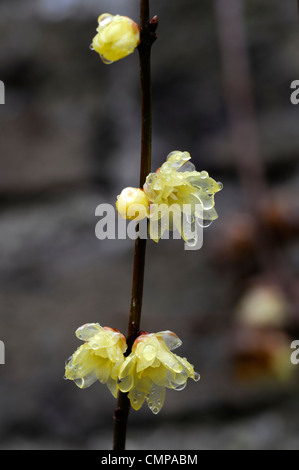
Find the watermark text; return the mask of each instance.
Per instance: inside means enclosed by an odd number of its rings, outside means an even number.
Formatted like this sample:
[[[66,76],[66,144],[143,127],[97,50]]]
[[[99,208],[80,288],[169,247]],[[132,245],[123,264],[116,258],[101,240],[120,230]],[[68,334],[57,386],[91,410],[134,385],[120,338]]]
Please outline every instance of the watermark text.
[[[5,87],[4,82],[0,80],[0,104],[5,104]]]
[[[197,250],[201,248],[203,243],[203,216],[202,206],[199,204],[194,206],[187,204],[182,205],[174,204],[169,206],[165,204],[158,205],[153,203],[150,207],[150,216],[140,219],[139,215],[145,210],[143,205],[136,204],[127,212],[131,219],[128,220],[119,216],[113,205],[107,203],[98,205],[95,211],[95,215],[100,218],[95,227],[95,235],[99,240],[110,239],[128,239],[135,240],[139,237],[141,239],[151,238],[156,241],[170,238],[177,239],[184,238],[184,250]]]
[[[0,340],[0,364],[5,364],[5,347],[4,342]]]
[[[291,93],[290,100],[293,105],[298,105],[299,103],[299,80],[295,80],[291,82],[290,88],[295,90]]]

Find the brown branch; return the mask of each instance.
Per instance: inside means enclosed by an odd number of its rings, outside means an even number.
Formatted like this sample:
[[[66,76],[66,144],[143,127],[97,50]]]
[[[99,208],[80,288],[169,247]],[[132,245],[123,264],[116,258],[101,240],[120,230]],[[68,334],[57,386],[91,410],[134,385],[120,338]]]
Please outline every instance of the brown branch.
[[[157,19],[155,16],[151,22],[149,20],[149,0],[140,0],[140,7],[141,42],[138,48],[139,53],[140,73],[141,99],[141,153],[140,176],[140,187],[142,188],[147,175],[150,173],[151,165],[152,116],[151,68],[151,46],[156,38],[155,31],[157,24]],[[145,262],[146,246],[146,239],[137,238],[135,242],[133,272],[131,303],[127,339],[128,348],[126,354],[128,355],[131,351],[132,346],[139,333],[142,304]],[[130,404],[127,393],[119,392],[117,407],[114,416],[114,450],[125,450],[127,422],[130,409]]]

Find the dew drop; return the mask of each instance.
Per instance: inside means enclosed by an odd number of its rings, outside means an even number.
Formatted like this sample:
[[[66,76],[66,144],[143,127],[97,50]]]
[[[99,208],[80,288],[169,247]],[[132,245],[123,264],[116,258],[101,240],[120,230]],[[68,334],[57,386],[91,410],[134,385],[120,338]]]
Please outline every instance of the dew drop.
[[[113,62],[114,61],[110,61],[107,59],[102,55],[100,55],[101,58],[104,64],[112,64]]]
[[[108,24],[112,21],[112,16],[110,15],[108,16],[107,16],[100,21],[99,24],[102,27],[106,26]]]
[[[174,388],[174,390],[179,391],[183,390],[186,386],[186,382],[183,384],[179,385]]]
[[[72,355],[65,361],[65,365],[69,365],[69,364],[71,361],[73,357],[73,355]]]
[[[198,225],[204,228],[205,228],[209,227],[212,223],[214,221],[210,220],[206,220],[198,219]]]
[[[178,172],[191,172],[195,170],[195,165],[191,162],[187,162],[185,163],[181,166],[182,167],[178,169]]]
[[[154,414],[158,414],[159,413],[159,409],[157,407],[153,407],[151,410]]]
[[[200,374],[196,372],[194,372],[194,379],[195,381],[199,381],[200,379]]]
[[[92,51],[94,51],[94,48],[92,42],[89,46],[89,49]]]

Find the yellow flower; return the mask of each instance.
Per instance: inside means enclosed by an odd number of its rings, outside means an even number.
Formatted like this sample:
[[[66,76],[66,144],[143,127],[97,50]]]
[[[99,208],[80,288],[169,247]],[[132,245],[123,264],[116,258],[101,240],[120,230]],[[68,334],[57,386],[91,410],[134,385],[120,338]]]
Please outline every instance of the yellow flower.
[[[73,380],[79,388],[87,388],[98,380],[102,383],[106,383],[108,388],[114,397],[117,397],[118,387],[118,375],[120,367],[124,360],[124,353],[127,348],[125,337],[117,330],[107,327],[102,327],[97,323],[90,323],[82,326],[76,330],[76,336],[81,340],[86,342],[79,347],[69,359],[66,365],[65,372],[65,379]]]
[[[97,29],[98,34],[93,38],[92,47],[95,51],[99,53],[102,60],[105,64],[109,64],[113,62],[121,59],[127,56],[133,52],[140,42],[140,29],[137,23],[125,16],[116,15],[114,16],[108,13],[106,13],[99,16],[98,21],[99,25]]]
[[[191,378],[196,381],[199,380],[199,375],[195,372],[193,367],[187,360],[170,352],[182,344],[181,340],[171,331],[163,331],[155,334],[142,333],[135,341],[133,345],[131,354],[126,358],[120,368],[119,375],[119,389],[123,392],[128,392],[128,396],[132,407],[136,410],[140,409],[145,400],[153,413],[158,413],[161,409],[164,403],[166,387],[176,390],[182,390],[186,385],[187,379]]]
[[[188,241],[183,229],[182,216],[187,217],[187,221],[191,224],[197,223],[203,227],[207,226],[218,217],[215,209],[214,194],[222,189],[222,184],[209,177],[209,174],[205,171],[197,172],[193,164],[189,161],[191,157],[188,152],[174,151],[169,154],[165,163],[154,173],[149,174],[143,187],[146,196],[151,204],[149,232],[152,239],[158,241],[162,236],[165,230],[169,230],[178,229],[183,239]]]
[[[126,219],[133,220],[141,220],[148,216],[149,202],[146,197],[144,192],[142,189],[129,187],[122,190],[121,194],[117,198],[116,207],[118,212],[121,217]]]

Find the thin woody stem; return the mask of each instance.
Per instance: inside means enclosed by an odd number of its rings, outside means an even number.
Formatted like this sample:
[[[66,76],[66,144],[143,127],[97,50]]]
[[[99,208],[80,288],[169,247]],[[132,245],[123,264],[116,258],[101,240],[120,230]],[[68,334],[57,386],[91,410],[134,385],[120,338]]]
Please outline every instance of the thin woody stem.
[[[155,16],[151,22],[149,20],[149,0],[140,0],[140,13],[141,41],[138,48],[139,54],[141,95],[141,152],[140,175],[140,188],[142,188],[146,178],[151,169],[151,152],[152,130],[152,102],[151,79],[151,46],[156,38],[154,31],[157,26],[157,19]],[[135,242],[133,272],[132,290],[130,311],[128,327],[127,342],[128,347],[126,353],[127,356],[131,351],[132,346],[139,333],[142,305],[144,275],[146,247],[146,239],[137,238]],[[130,409],[130,402],[126,393],[119,392],[117,407],[114,414],[114,437],[113,450],[125,450],[127,422]]]

